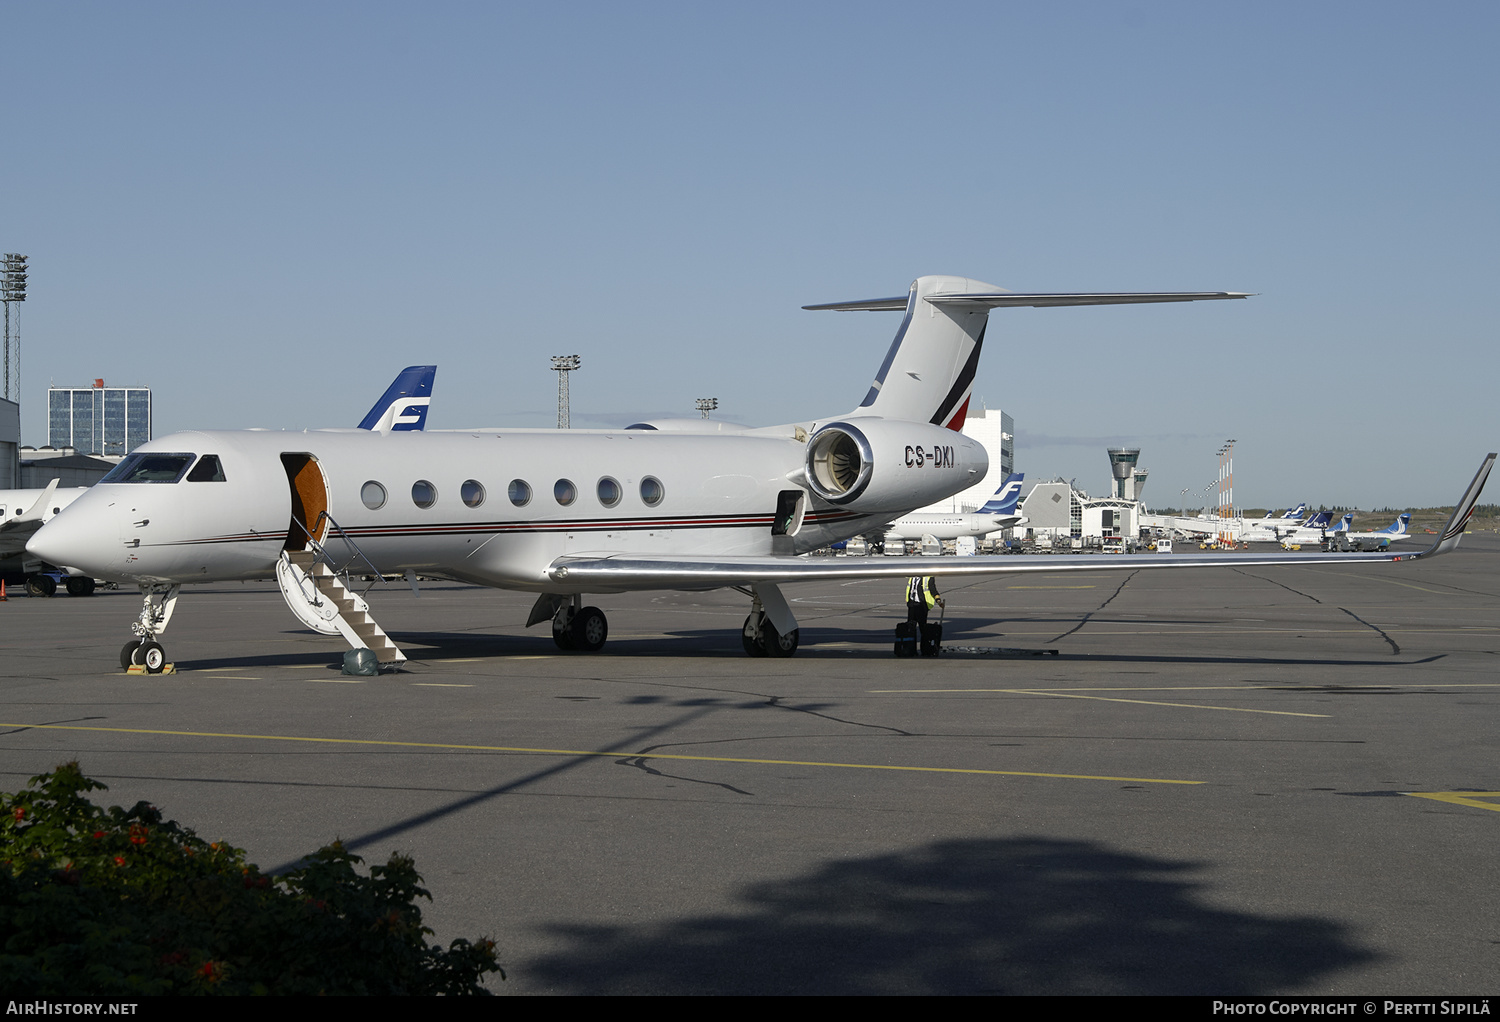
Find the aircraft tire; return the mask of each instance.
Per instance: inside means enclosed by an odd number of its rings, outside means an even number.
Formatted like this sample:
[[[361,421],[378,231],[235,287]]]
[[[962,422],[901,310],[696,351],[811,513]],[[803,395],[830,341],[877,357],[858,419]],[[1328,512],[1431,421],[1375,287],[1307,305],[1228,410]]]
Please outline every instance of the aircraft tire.
[[[142,640],[135,639],[126,643],[122,649],[120,655],[121,669],[127,669],[135,663],[135,656],[137,651],[142,644]]]
[[[26,578],[26,588],[29,596],[50,597],[56,593],[56,582],[51,578],[44,575],[36,575]]]
[[[67,579],[66,586],[67,591],[70,596],[92,596],[96,587],[94,579],[81,576],[74,576]]]
[[[584,607],[576,614],[569,630],[572,648],[586,652],[597,652],[604,646],[608,635],[607,619],[601,610],[595,607]]]
[[[746,617],[742,630],[742,646],[746,655],[753,657],[762,657],[767,656],[767,651],[763,642],[755,638],[754,614]]]
[[[554,621],[552,634],[554,642],[559,650],[566,651],[570,651],[574,648],[571,633],[568,628],[559,628]]]
[[[135,655],[150,674],[160,674],[166,663],[164,648],[160,644],[153,641],[143,642]]]
[[[764,625],[765,641],[765,655],[776,658],[784,658],[793,656],[798,648],[800,636],[800,629],[794,629],[784,636],[780,635],[768,620]]]

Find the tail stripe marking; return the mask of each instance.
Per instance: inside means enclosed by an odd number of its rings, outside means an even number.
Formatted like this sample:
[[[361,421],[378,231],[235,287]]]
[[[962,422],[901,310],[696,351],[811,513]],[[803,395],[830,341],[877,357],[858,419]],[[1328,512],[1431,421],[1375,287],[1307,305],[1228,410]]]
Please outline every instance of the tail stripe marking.
[[[968,404],[969,392],[976,374],[982,347],[988,324],[987,319],[963,368],[937,411],[929,421],[933,424],[941,424],[954,431],[960,431],[966,418]],[[955,414],[950,415],[961,400],[962,405]]]

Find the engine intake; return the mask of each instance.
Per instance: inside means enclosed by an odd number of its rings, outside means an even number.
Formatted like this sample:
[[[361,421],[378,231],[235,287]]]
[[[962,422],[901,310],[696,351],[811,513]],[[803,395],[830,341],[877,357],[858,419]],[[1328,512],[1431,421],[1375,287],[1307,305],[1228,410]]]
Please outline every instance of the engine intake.
[[[939,500],[979,482],[988,468],[988,457],[981,444],[963,435],[932,424],[874,418],[832,422],[817,430],[808,441],[804,474],[816,495],[827,502],[857,510],[909,510]]]

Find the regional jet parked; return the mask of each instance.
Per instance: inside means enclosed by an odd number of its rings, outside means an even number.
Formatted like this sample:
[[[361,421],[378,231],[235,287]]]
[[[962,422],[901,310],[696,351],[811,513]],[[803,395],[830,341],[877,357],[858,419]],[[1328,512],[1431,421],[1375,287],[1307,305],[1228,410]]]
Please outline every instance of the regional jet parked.
[[[1342,537],[1341,545],[1346,545],[1356,550],[1365,550],[1384,549],[1389,543],[1409,538],[1409,530],[1410,514],[1403,513],[1392,523],[1383,529],[1364,532],[1349,532]]]
[[[985,505],[971,513],[915,513],[904,516],[889,525],[884,534],[885,542],[891,543],[921,539],[929,535],[939,540],[955,540],[962,536],[981,537],[1020,524],[1023,520],[1016,511],[1024,476],[1022,472],[1007,477],[1001,487]]]
[[[37,555],[82,573],[140,584],[144,605],[122,657],[160,671],[166,656],[159,642],[183,583],[277,578],[290,608],[307,625],[370,648],[388,665],[405,659],[348,587],[352,575],[424,575],[538,594],[527,624],[549,622],[558,648],[594,652],[607,641],[607,618],[583,596],[643,590],[741,589],[750,599],[741,642],[749,655],[790,656],[799,644],[798,624],[781,587],[796,582],[904,577],[912,568],[904,559],[807,558],[800,555],[859,534],[974,485],[989,469],[984,447],[961,433],[991,309],[1241,299],[1245,293],[1016,293],[957,276],[923,276],[904,295],[807,308],[899,312],[903,319],[866,395],[851,411],[834,417],[716,434],[663,430],[501,430],[490,432],[182,432],[150,442],[41,529],[28,547]],[[978,577],[1012,573],[1302,563],[1324,556],[1275,554],[967,557],[924,562],[924,573]],[[1485,459],[1441,536],[1422,556],[1439,555],[1455,547],[1496,457]],[[1340,563],[1407,559],[1372,553],[1333,555]]]
[[[1242,530],[1238,538],[1242,542],[1279,542],[1288,533],[1299,526],[1307,508],[1306,503],[1301,503],[1278,517],[1272,512],[1268,512],[1263,519],[1247,524]]]

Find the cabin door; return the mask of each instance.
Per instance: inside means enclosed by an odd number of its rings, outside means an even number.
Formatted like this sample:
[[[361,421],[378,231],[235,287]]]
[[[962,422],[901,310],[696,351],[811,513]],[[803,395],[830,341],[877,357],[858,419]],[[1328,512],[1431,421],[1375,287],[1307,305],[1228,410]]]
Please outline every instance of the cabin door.
[[[309,536],[320,543],[323,539],[329,527],[329,507],[327,482],[315,456],[308,453],[283,453],[281,457],[290,487],[291,515],[284,550],[299,551],[307,548]]]

